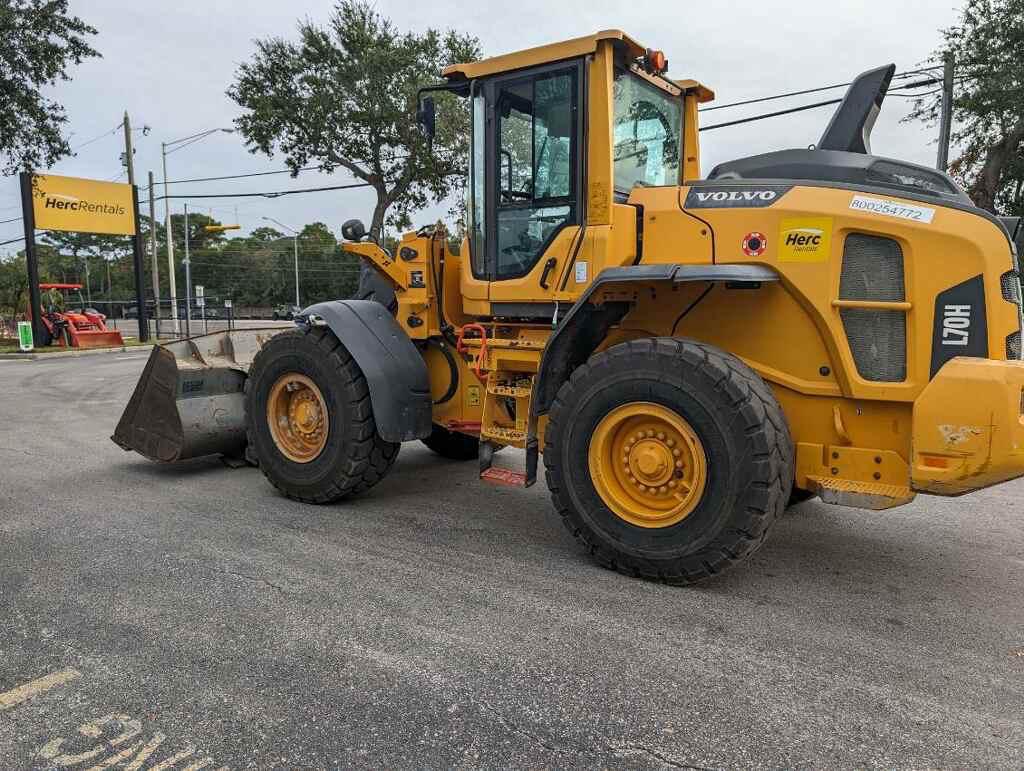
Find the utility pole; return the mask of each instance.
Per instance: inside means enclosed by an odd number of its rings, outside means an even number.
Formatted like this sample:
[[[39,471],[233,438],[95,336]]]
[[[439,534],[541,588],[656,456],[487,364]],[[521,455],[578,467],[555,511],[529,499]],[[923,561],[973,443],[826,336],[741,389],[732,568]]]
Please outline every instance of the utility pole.
[[[157,256],[157,245],[155,211],[155,191],[154,176],[151,170],[148,174],[149,207],[151,267],[154,301],[154,316],[156,328],[156,337],[159,338],[160,328],[160,305],[159,282],[159,272]]]
[[[946,51],[944,58],[944,64],[940,121],[940,129],[937,156],[937,169],[942,172],[946,172],[948,168],[948,160],[951,131],[954,68],[954,57],[952,51]]]
[[[297,308],[301,308],[300,300],[299,279],[298,256],[298,234],[293,235],[295,283],[295,304]]]
[[[173,329],[175,334],[180,334],[180,329],[176,296],[176,282],[170,207],[167,182],[166,142],[161,144],[163,163],[163,178],[165,209],[165,233],[167,249],[169,280],[169,288]]]
[[[185,254],[183,262],[185,269],[186,287],[185,310],[185,321],[186,337],[190,337],[191,301],[192,288],[191,284],[189,234],[188,209],[187,202],[184,205],[184,246]]]
[[[125,146],[125,164],[127,171],[128,179],[128,183],[134,186],[135,182],[134,173],[133,153],[130,118],[126,110],[124,116],[123,123]]]
[[[145,302],[145,295],[143,285],[143,248],[140,227],[141,222],[138,209],[138,192],[135,183],[131,124],[127,109],[124,114],[123,125],[125,141],[125,164],[132,196],[135,232],[132,238],[135,287],[138,312],[139,342],[145,342],[149,341],[149,330]]]

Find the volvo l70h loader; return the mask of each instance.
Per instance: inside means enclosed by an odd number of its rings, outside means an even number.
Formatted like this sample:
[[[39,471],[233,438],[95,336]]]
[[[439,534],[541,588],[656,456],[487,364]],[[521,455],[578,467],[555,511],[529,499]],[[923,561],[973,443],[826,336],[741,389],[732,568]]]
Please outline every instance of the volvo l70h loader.
[[[701,180],[697,107],[714,96],[702,83],[667,77],[665,57],[616,30],[448,68],[435,88],[468,100],[472,123],[466,240],[455,255],[442,228],[430,226],[404,236],[393,254],[367,239],[358,220],[344,224],[345,247],[373,269],[360,299],[325,302],[302,310],[292,330],[235,331],[156,347],[113,438],[119,445],[163,462],[214,452],[248,458],[285,496],[324,504],[365,491],[385,478],[404,441],[420,440],[444,457],[478,461],[482,481],[533,485],[541,454],[555,510],[575,537],[603,565],[643,577],[685,584],[720,572],[755,552],[789,501],[814,495],[829,503],[879,510],[910,502],[917,493],[957,495],[1024,475],[1024,364],[1021,359],[1021,291],[1013,236],[1005,223],[977,208],[945,173],[869,154],[869,132],[895,68],[866,72],[853,83],[816,147],[770,153],[722,164]],[[422,93],[417,118],[429,135],[436,121],[433,97]]]

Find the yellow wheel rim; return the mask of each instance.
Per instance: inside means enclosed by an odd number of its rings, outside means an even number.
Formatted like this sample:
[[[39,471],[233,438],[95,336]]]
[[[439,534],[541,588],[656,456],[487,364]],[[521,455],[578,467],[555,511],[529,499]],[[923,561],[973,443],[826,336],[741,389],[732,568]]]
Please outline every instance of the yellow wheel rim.
[[[288,373],[279,377],[272,387],[267,404],[267,418],[273,440],[280,452],[290,460],[299,463],[308,463],[316,459],[325,447],[329,430],[329,416],[324,398],[318,386],[307,376],[296,373]]]
[[[589,468],[594,485],[603,501],[614,514],[633,525],[649,528],[661,528],[676,524],[691,514],[702,498],[707,479],[707,461],[702,443],[688,422],[672,410],[651,402],[634,402],[615,408],[601,420],[591,438],[588,454]]]

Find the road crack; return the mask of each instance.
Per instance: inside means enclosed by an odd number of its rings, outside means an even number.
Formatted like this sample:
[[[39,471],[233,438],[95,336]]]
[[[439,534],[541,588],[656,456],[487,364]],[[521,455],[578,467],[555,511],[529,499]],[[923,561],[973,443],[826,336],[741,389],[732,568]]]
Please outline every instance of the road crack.
[[[293,594],[287,591],[284,587],[260,576],[255,576],[237,571],[204,564],[201,560],[175,557],[174,559],[179,562],[189,563],[198,568],[199,570],[217,574],[234,576],[255,583],[261,583],[276,590],[281,594],[290,596]]]
[[[629,753],[643,753],[672,768],[686,769],[692,771],[713,771],[715,770],[707,767],[691,765],[677,761],[657,751],[643,745],[632,744],[630,745],[616,745],[607,747],[611,752],[616,754]]]

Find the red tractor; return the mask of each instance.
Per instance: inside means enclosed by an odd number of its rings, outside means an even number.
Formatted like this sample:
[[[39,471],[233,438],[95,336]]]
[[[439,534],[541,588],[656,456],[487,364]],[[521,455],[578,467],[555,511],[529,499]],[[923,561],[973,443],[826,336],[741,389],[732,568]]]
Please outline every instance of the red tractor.
[[[109,330],[105,323],[106,315],[86,306],[81,293],[82,284],[45,283],[39,285],[41,293],[42,319],[44,332],[43,339],[35,341],[38,346],[56,345],[79,348],[91,348],[120,346],[125,343],[119,330]],[[71,307],[77,305],[77,310]]]

